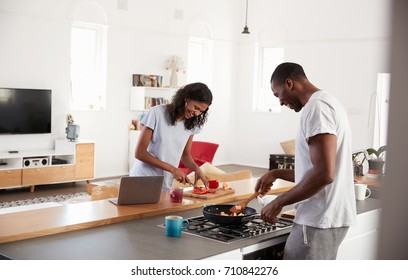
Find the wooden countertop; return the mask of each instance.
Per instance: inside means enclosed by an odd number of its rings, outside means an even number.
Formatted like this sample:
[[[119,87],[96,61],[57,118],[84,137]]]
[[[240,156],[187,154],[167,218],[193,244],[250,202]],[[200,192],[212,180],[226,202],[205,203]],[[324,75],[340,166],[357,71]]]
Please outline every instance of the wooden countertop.
[[[370,178],[365,175],[363,176],[354,176],[355,182],[355,183],[359,183],[366,184],[370,186],[379,187],[383,185],[383,177],[377,178]]]
[[[159,215],[197,208],[209,203],[225,203],[244,199],[253,193],[257,178],[228,182],[228,185],[235,190],[234,194],[222,196],[215,199],[197,199],[188,197],[184,197],[182,203],[170,203],[168,192],[163,192],[159,203],[153,204],[117,206],[106,200],[102,200],[63,205],[55,207],[47,208],[4,214],[0,214],[0,244],[20,240],[55,234],[126,221],[152,216]],[[289,190],[294,184],[290,182],[282,180],[277,180],[269,193],[274,194],[283,192]]]

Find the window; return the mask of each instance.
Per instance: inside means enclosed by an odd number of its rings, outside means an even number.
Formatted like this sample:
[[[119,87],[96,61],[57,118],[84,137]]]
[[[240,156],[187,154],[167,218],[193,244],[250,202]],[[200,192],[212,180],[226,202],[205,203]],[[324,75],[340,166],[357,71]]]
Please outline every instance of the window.
[[[374,136],[373,141],[373,146],[376,149],[387,144],[388,119],[389,105],[390,85],[390,81],[391,77],[390,73],[378,73],[377,78],[377,91],[373,95],[373,97],[376,97],[375,104]]]
[[[106,37],[107,33],[106,26],[99,24],[84,23],[74,22],[71,28],[71,110],[101,110],[105,109],[106,103]]]
[[[284,48],[278,47],[270,47],[260,46],[258,49],[258,70],[255,79],[257,82],[255,85],[253,105],[253,110],[261,112],[273,112],[277,113],[281,112],[281,107],[279,101],[272,93],[270,86],[270,79],[273,72],[278,65],[284,61]]]
[[[190,37],[188,43],[188,63],[187,67],[188,71],[187,81],[188,83],[197,82],[202,82],[207,84],[211,84],[210,81],[211,78],[209,58],[211,57],[211,47],[210,40],[202,38]]]

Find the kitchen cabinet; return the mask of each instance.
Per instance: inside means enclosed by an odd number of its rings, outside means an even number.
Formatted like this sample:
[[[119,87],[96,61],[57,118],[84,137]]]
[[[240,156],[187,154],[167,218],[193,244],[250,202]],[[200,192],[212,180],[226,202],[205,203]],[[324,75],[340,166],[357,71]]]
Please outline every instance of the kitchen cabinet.
[[[357,217],[357,225],[349,228],[349,230],[344,240],[340,246],[337,255],[337,259],[342,260],[372,260],[377,259],[377,242],[379,235],[379,231],[380,217],[381,209],[374,209],[374,210],[358,214]]]
[[[204,258],[204,260],[242,260],[242,253],[241,249],[236,249],[231,251],[230,251],[212,256],[207,258]]]

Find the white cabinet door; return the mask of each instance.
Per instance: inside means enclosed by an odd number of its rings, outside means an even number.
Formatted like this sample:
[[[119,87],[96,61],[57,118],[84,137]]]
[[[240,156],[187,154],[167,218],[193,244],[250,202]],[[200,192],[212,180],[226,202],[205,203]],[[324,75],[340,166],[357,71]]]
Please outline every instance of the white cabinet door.
[[[377,258],[377,253],[378,231],[380,215],[380,209],[376,209],[374,210],[362,213],[357,216],[357,225],[350,228],[344,240],[340,246],[337,256],[337,259],[342,260],[372,260]]]
[[[236,249],[231,251],[230,251],[216,255],[206,258],[204,259],[207,260],[242,260],[242,253],[240,249]]]

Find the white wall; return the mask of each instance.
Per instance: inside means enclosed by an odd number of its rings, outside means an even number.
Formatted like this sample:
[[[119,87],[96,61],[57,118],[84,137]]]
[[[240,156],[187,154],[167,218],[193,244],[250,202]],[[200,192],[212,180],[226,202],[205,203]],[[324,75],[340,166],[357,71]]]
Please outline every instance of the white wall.
[[[368,127],[368,104],[371,93],[376,89],[377,72],[387,72],[388,26],[388,0],[344,1],[325,0],[304,1],[298,0],[284,1],[256,0],[249,3],[248,25],[251,32],[250,36],[240,34],[243,28],[245,16],[245,1],[228,0],[220,1],[179,0],[175,1],[157,0],[151,1],[129,0],[127,10],[117,9],[115,0],[84,1],[80,0],[1,0],[0,5],[0,87],[16,87],[49,88],[53,89],[53,122],[51,135],[27,136],[0,136],[0,151],[15,150],[52,149],[54,139],[65,137],[65,116],[69,111],[69,82],[70,24],[74,9],[80,3],[96,3],[105,11],[108,28],[108,54],[107,107],[105,111],[95,112],[71,112],[75,120],[81,127],[81,138],[94,140],[96,144],[96,178],[127,174],[128,143],[128,124],[137,114],[128,110],[129,95],[132,73],[153,73],[164,76],[164,83],[168,83],[169,73],[163,66],[168,55],[177,54],[187,57],[187,36],[189,28],[195,21],[205,21],[211,27],[214,42],[213,81],[210,86],[214,95],[210,118],[202,133],[195,139],[216,142],[221,145],[214,159],[215,164],[232,163],[268,167],[269,153],[283,153],[278,143],[293,138],[297,129],[298,114],[284,108],[282,114],[255,113],[251,111],[254,55],[254,47],[258,34],[267,26],[278,26],[276,37],[281,39],[283,34],[286,59],[299,62],[303,65],[311,81],[336,95],[350,112],[354,137],[354,148],[369,147],[372,143],[372,127]],[[174,19],[175,10],[182,10],[183,20]],[[185,75],[181,75],[178,80],[185,81]]]
[[[252,77],[254,60],[253,54],[257,37],[265,27],[275,31],[270,36],[271,43],[285,48],[285,60],[300,63],[304,68],[309,79],[318,87],[334,94],[342,103],[349,113],[353,136],[353,149],[369,148],[372,144],[373,126],[373,115],[369,118],[369,102],[372,94],[376,89],[377,72],[389,72],[388,63],[389,33],[389,1],[345,1],[325,0],[303,1],[294,0],[288,1],[276,1],[258,0],[250,2],[250,11],[248,17],[248,24],[251,34],[251,38],[239,44],[239,93],[240,99],[237,118],[240,127],[237,132],[239,136],[235,149],[240,152],[233,158],[234,162],[259,166],[267,166],[270,153],[283,153],[279,143],[286,140],[294,139],[297,131],[299,114],[285,108],[281,114],[251,112]]]

